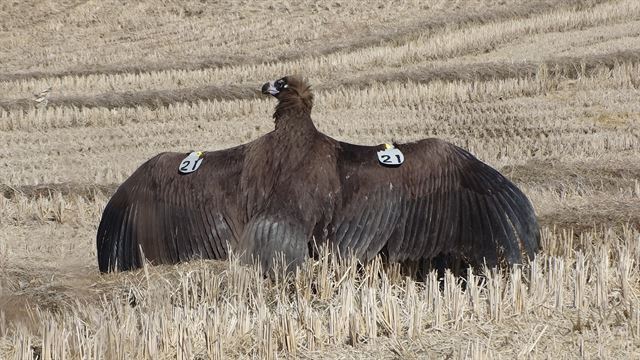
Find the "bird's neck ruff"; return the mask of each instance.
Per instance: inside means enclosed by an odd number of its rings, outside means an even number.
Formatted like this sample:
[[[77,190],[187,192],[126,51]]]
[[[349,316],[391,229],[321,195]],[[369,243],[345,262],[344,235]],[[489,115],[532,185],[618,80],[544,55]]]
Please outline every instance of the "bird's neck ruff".
[[[313,104],[313,96],[309,85],[298,79],[293,79],[289,84],[288,91],[282,93],[278,98],[278,102],[273,115],[276,130],[293,129],[303,130],[304,129],[316,129],[312,121],[310,115]]]

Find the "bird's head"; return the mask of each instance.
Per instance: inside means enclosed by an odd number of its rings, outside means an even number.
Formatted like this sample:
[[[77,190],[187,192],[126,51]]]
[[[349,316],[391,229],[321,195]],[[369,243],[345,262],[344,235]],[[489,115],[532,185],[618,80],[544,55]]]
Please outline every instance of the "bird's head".
[[[269,94],[277,98],[281,93],[289,88],[288,79],[287,75],[281,79],[270,81],[266,83],[262,86],[262,93],[266,95]]]
[[[313,103],[313,96],[310,85],[303,79],[297,76],[286,76],[279,79],[267,82],[262,87],[262,93],[276,97],[279,101],[278,105],[274,114],[274,119],[288,112],[305,113],[310,113]]]

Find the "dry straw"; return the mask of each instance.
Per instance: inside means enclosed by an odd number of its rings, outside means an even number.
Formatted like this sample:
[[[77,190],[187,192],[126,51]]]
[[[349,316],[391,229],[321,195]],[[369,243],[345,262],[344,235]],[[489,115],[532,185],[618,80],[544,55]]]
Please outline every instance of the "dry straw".
[[[526,357],[541,351],[569,355],[578,344],[564,333],[574,331],[584,340],[612,332],[626,334],[628,341],[638,341],[638,271],[634,268],[640,258],[637,243],[640,233],[627,227],[622,231],[605,230],[582,235],[599,245],[558,257],[543,254],[525,268],[517,266],[504,273],[487,268],[482,276],[470,271],[465,280],[457,279],[449,271],[441,279],[431,272],[421,284],[409,278],[390,276],[377,259],[362,267],[353,260],[339,260],[322,249],[318,260],[309,261],[294,274],[282,275],[276,280],[264,279],[255,269],[243,267],[234,259],[220,271],[210,262],[199,262],[173,267],[147,267],[135,273],[115,277],[100,301],[87,303],[81,300],[66,305],[58,311],[36,310],[41,326],[35,332],[19,326],[10,326],[3,336],[5,356],[20,358],[28,354],[38,354],[44,359],[63,359],[70,358],[109,359],[173,357],[177,358],[245,356],[268,358],[297,355],[338,346],[369,346],[392,339],[418,339],[429,336],[451,345],[469,336],[467,332],[476,327],[489,328],[495,335],[476,333],[465,353],[500,352],[503,356]],[[511,340],[516,343],[503,348],[485,342],[492,336],[502,337],[513,331],[524,334]],[[550,233],[547,240],[554,249],[566,238],[558,233]],[[598,343],[590,341],[578,345],[594,350]],[[564,334],[564,345],[557,342],[559,334]]]

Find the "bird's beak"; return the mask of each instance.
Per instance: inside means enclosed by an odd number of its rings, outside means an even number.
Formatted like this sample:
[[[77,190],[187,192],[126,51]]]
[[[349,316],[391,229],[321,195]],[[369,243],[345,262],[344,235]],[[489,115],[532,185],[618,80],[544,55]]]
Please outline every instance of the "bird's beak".
[[[275,82],[271,81],[266,83],[262,86],[262,93],[265,94],[269,94],[274,96],[280,92],[275,88],[274,83]]]

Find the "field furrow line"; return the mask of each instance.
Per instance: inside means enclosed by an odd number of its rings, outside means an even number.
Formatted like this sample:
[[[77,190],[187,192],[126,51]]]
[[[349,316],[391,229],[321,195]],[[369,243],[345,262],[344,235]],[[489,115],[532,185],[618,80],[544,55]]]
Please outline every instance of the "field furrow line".
[[[624,63],[634,64],[640,61],[640,49],[630,49],[630,50],[576,57],[568,56],[546,59],[542,61],[500,62],[467,63],[450,65],[446,64],[410,67],[406,70],[384,71],[371,71],[367,74],[343,79],[340,84],[343,88],[363,89],[377,83],[402,82],[427,83],[438,81],[446,82],[521,79],[536,76],[543,70],[545,76],[573,78],[586,75],[600,67],[612,68],[616,65]],[[186,89],[141,91],[137,92],[112,92],[87,96],[52,96],[48,101],[48,107],[106,108],[113,109],[124,107],[143,107],[156,108],[178,103],[206,100],[233,100],[254,99],[259,96],[258,83],[250,85],[238,86],[231,85],[221,86],[206,86]],[[7,112],[18,111],[34,108],[39,104],[32,99],[0,100],[0,108]],[[313,87],[320,91],[333,89],[334,85],[320,83]]]
[[[44,71],[40,70],[0,73],[0,82],[57,78],[62,77],[80,77],[94,75],[116,75],[176,71],[191,71],[239,66],[258,66],[274,62],[298,62],[307,59],[354,52],[375,50],[383,46],[397,47],[418,37],[426,37],[443,32],[449,32],[490,23],[511,22],[543,15],[550,12],[570,11],[575,12],[584,12],[600,4],[606,3],[608,0],[593,0],[586,3],[579,0],[566,1],[550,0],[537,0],[509,7],[488,8],[465,13],[451,11],[400,23],[395,22],[370,29],[359,36],[342,38],[338,41],[328,41],[324,38],[313,41],[306,41],[307,45],[301,45],[294,49],[285,49],[273,55],[256,53],[251,55],[238,56],[229,54],[205,54],[199,61],[170,60],[164,59],[158,62],[139,63],[134,65],[122,63],[118,64],[101,64],[97,61],[95,65],[86,66],[80,65],[62,70]],[[60,54],[59,59],[63,59],[70,50],[65,46],[65,53]]]

